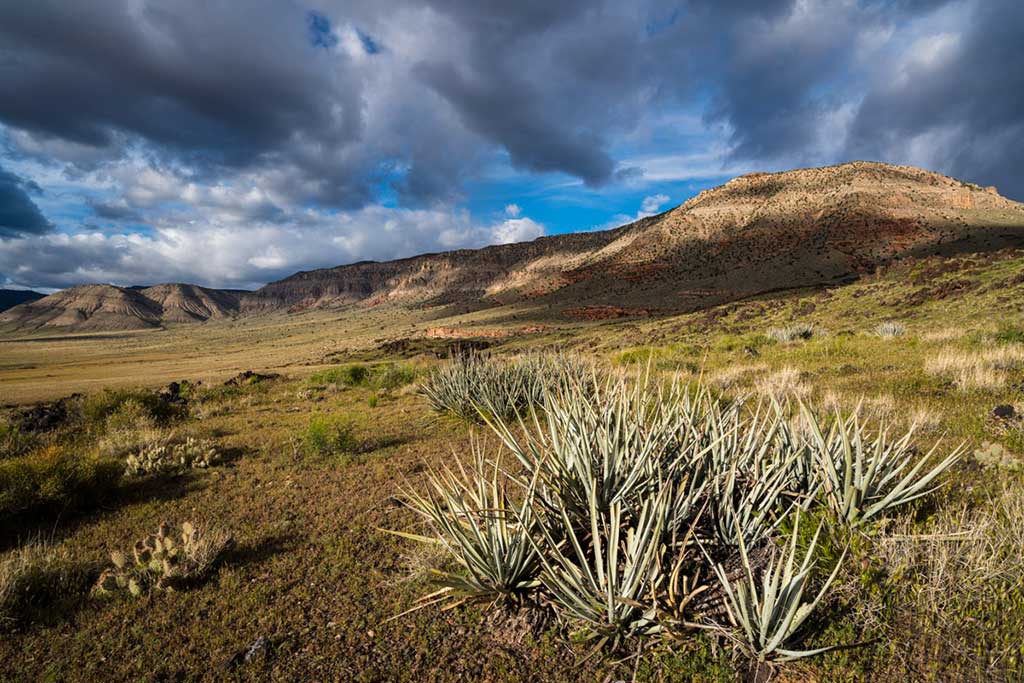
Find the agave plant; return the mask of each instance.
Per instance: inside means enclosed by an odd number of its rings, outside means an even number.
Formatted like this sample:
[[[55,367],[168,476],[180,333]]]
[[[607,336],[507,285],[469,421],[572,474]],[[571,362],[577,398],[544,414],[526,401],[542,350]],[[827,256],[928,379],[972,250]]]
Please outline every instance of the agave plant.
[[[424,497],[411,490],[405,493],[410,507],[427,520],[438,536],[430,537],[406,532],[385,530],[393,534],[421,542],[441,544],[461,568],[461,572],[435,571],[435,579],[443,588],[425,597],[423,605],[450,600],[453,606],[465,601],[482,599],[520,601],[526,593],[538,586],[539,560],[531,535],[535,533],[536,523],[532,505],[534,486],[522,488],[502,472],[499,462],[488,463],[474,443],[474,466],[468,470],[459,464],[457,473],[447,468],[429,475],[431,492]],[[509,489],[517,490],[518,503]]]
[[[742,572],[740,577],[732,578],[721,563],[714,564],[714,571],[724,595],[724,604],[732,630],[724,629],[753,660],[781,662],[807,657],[827,651],[836,646],[806,650],[793,649],[792,645],[801,627],[822,601],[841,567],[845,549],[835,568],[814,597],[805,600],[804,595],[811,583],[814,565],[814,555],[823,525],[819,525],[802,560],[797,562],[797,541],[799,530],[799,512],[796,512],[788,544],[783,549],[774,548],[762,568],[754,568],[742,533],[738,531],[736,536]]]
[[[889,510],[929,494],[941,486],[938,478],[963,456],[963,446],[957,447],[943,459],[930,466],[938,444],[922,457],[910,446],[915,431],[912,426],[901,438],[890,440],[885,429],[870,437],[859,418],[859,409],[845,420],[837,413],[830,427],[824,431],[806,406],[800,406],[809,431],[822,479],[822,492],[829,507],[852,527],[868,522]]]

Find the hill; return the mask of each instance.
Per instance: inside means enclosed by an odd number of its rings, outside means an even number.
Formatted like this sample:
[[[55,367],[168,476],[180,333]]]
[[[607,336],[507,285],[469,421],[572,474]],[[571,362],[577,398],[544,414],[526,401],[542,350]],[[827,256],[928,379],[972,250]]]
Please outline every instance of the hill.
[[[165,284],[143,289],[125,288],[109,285],[86,285],[73,287],[43,298],[17,306],[0,314],[0,325],[10,329],[29,330],[45,328],[58,328],[84,331],[103,330],[130,330],[157,327],[167,322],[196,322],[236,315],[239,310],[239,295],[233,292],[210,289],[188,284]]]
[[[613,230],[546,237],[530,242],[427,255],[381,263],[364,263],[300,273],[262,288],[242,304],[246,310],[296,310],[359,302],[373,304],[389,301],[412,304],[482,303],[492,305],[535,299],[572,315],[653,308],[676,312],[697,309],[767,291],[831,283],[856,276],[900,257],[987,251],[1024,243],[1024,206],[999,196],[994,188],[984,188],[916,168],[867,162],[855,162],[832,167],[746,175],[700,194],[675,209]]]
[[[40,299],[46,296],[41,293],[29,290],[20,290],[0,289],[0,312],[4,311],[20,304]]]
[[[1024,244],[1024,205],[1003,198],[995,191],[917,168],[870,162],[854,162],[830,167],[744,175],[698,195],[670,211],[611,230],[542,237],[535,241],[432,254],[385,262],[368,262],[301,272],[248,294],[179,284],[126,289],[105,285],[74,288],[0,314],[0,324],[6,328],[136,329],[171,322],[192,322],[239,315],[393,303],[409,306],[455,305],[465,309],[529,302],[567,318],[588,319],[688,312],[766,292],[844,282],[901,258],[986,252]]]

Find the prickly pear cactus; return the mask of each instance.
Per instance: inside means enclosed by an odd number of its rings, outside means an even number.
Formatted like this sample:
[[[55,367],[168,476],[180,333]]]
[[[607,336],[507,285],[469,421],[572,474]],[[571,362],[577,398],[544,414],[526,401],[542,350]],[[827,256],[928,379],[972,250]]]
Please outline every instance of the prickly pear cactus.
[[[216,558],[234,542],[225,534],[212,541],[204,538],[194,524],[188,521],[182,524],[180,533],[176,534],[172,526],[166,522],[161,524],[157,531],[136,542],[133,547],[131,559],[121,551],[111,553],[111,566],[102,573],[95,587],[97,593],[107,595],[126,591],[134,597],[150,590],[167,591],[176,590],[186,581],[199,575],[211,567]]]
[[[188,436],[184,442],[173,444],[167,443],[154,445],[126,457],[126,466],[128,474],[132,476],[141,476],[155,474],[170,474],[194,468],[206,468],[220,463],[220,455],[212,441]]]

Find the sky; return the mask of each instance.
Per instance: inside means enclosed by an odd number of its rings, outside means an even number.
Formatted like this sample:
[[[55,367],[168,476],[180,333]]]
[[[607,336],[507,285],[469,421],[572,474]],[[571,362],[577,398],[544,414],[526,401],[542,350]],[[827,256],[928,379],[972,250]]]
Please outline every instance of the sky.
[[[180,281],[218,287],[253,288],[301,270],[612,227],[670,208],[736,175],[867,159],[920,166],[998,189],[1007,197],[1024,201],[1024,3],[1019,0],[321,0],[178,0],[0,1],[0,287],[56,289],[83,283],[147,284]]]

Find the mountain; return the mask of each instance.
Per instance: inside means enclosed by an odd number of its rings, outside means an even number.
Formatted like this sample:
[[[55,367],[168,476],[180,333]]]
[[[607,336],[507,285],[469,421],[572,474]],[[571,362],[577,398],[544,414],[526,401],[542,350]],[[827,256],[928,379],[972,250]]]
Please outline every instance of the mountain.
[[[264,287],[242,302],[244,311],[297,310],[361,302],[371,304],[389,301],[410,304],[436,304],[477,301],[493,305],[535,298],[573,315],[588,308],[628,307],[677,311],[692,310],[766,291],[831,283],[857,276],[896,258],[931,254],[983,251],[1024,244],[1024,206],[1003,198],[992,188],[984,188],[921,169],[870,162],[855,162],[831,167],[745,175],[696,196],[675,209],[614,230],[547,237],[530,242],[427,255],[382,263],[368,262],[300,273]]]
[[[30,290],[20,290],[0,289],[0,312],[4,311],[15,306],[26,302],[33,301],[43,298],[46,295]]]
[[[165,284],[142,289],[126,288],[105,284],[73,287],[34,301],[17,306],[0,314],[0,326],[13,329],[63,328],[83,331],[96,330],[130,330],[157,327],[167,322],[197,322],[236,315],[240,308],[240,295],[236,292],[210,289],[188,284]]]
[[[597,318],[640,313],[689,311],[773,290],[823,285],[847,280],[904,257],[980,252],[1024,245],[1024,205],[1003,198],[995,191],[917,168],[870,162],[854,162],[830,167],[744,175],[698,195],[672,210],[611,230],[549,236],[528,242],[424,255],[387,262],[365,262],[299,273],[249,293],[175,284],[129,289],[105,285],[76,287],[0,313],[0,327],[15,328],[129,329],[269,312],[377,304],[494,306],[529,300],[568,317]]]

